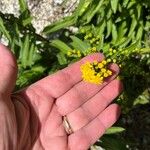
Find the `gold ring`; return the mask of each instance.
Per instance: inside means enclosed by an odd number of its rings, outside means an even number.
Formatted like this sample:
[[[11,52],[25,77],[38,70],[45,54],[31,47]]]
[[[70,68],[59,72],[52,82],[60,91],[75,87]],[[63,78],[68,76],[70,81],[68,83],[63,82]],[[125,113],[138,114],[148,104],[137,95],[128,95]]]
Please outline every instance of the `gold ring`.
[[[63,123],[65,130],[67,133],[69,135],[73,133],[73,131],[69,122],[66,115],[65,117],[64,115],[63,119]]]

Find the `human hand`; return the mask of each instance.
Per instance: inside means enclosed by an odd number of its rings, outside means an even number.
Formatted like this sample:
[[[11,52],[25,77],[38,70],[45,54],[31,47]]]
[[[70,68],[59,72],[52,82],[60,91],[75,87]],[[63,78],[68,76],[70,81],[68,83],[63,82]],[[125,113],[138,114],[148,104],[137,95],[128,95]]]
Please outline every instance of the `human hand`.
[[[101,61],[104,57],[99,53],[88,56],[64,69],[39,81],[24,89],[15,93],[11,94],[15,85],[17,73],[16,61],[10,51],[4,46],[0,44],[0,67],[1,71],[0,84],[0,139],[0,149],[10,150],[27,150],[31,149],[36,150],[86,150],[102,136],[105,132],[105,130],[114,124],[118,118],[121,110],[117,104],[110,104],[120,93],[122,89],[122,85],[120,81],[115,79],[120,70],[117,65],[113,64],[109,67],[114,71],[113,75],[100,85],[95,85],[81,81],[80,65],[88,60],[92,62],[94,60]],[[63,123],[63,116],[67,116],[68,121],[73,131],[69,136],[66,132]]]

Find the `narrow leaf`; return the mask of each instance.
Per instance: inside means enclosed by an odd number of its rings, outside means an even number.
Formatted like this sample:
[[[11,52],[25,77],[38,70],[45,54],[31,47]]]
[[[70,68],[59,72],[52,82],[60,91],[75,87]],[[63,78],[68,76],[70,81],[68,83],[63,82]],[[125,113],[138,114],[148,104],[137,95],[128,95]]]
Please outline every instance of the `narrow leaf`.
[[[22,53],[21,60],[23,66],[25,69],[28,65],[28,61],[29,49],[30,49],[29,45],[30,41],[29,42],[30,38],[29,40],[29,35],[26,35],[24,42],[22,45],[22,50],[21,48]]]
[[[123,51],[129,51],[130,52],[136,48],[137,48],[137,46],[139,42],[140,41],[136,41],[136,42],[127,47],[128,48],[123,49]]]
[[[76,13],[77,16],[81,16],[88,8],[88,6],[92,3],[91,0],[80,0],[80,1],[75,13]]]
[[[28,58],[28,62],[29,66],[32,66],[34,64],[33,59],[34,53],[36,48],[35,47],[34,43],[31,43],[30,50]]]
[[[94,7],[90,9],[88,15],[87,16],[87,20],[86,24],[90,22],[93,17],[97,12],[97,10],[98,12],[100,8],[103,4],[104,0],[100,0],[98,4],[98,6],[95,2],[96,6],[95,4]]]
[[[0,30],[11,43],[11,37],[5,26],[3,21],[1,17],[0,18]]]
[[[107,22],[107,31],[106,38],[108,38],[111,33],[112,27],[112,19],[109,19]]]
[[[107,20],[103,19],[98,27],[97,33],[99,34],[97,35],[102,35],[104,33],[106,25],[106,21]]]
[[[29,17],[25,19],[22,21],[23,25],[24,26],[25,26],[31,23],[32,19],[32,17],[30,15]]]
[[[64,42],[60,40],[54,40],[49,44],[52,45],[54,47],[59,49],[59,50],[65,54],[67,54],[68,50],[72,49],[66,44]]]
[[[117,39],[118,33],[117,34],[117,29],[115,25],[116,24],[112,24],[112,35],[113,43],[115,43]]]
[[[105,133],[106,134],[113,134],[120,133],[124,131],[125,131],[125,129],[121,127],[112,127],[108,129]]]
[[[27,3],[25,0],[19,0],[20,10],[22,14],[25,10],[29,9],[28,8]]]
[[[64,53],[61,52],[57,54],[58,61],[60,65],[63,65],[67,64],[67,60],[64,54]]]
[[[85,52],[90,46],[91,45],[89,45],[75,36],[71,36],[71,38],[73,42],[71,44],[74,48],[83,52],[84,54]]]
[[[132,19],[132,20],[129,32],[128,36],[129,38],[135,29],[137,24],[137,19],[136,21],[135,14]]]
[[[51,33],[59,30],[67,27],[73,25],[76,21],[76,20],[75,16],[70,16],[68,17],[67,17],[60,21],[58,21],[44,28],[43,33],[46,34],[50,34]]]
[[[111,0],[111,7],[114,13],[116,13],[117,9],[118,3],[119,0]]]

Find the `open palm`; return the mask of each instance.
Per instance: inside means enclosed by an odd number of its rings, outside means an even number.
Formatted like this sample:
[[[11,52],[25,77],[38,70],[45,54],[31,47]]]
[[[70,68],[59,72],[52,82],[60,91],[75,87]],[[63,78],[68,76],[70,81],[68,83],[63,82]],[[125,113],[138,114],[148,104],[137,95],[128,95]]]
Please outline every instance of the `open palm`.
[[[118,96],[122,89],[120,81],[115,79],[119,71],[118,66],[114,64],[110,65],[111,70],[113,70],[114,74],[101,85],[90,84],[81,80],[80,65],[87,61],[91,61],[96,60],[100,61],[105,58],[99,53],[88,56],[64,69],[39,81],[24,89],[15,93],[11,94],[16,81],[17,72],[15,60],[13,56],[7,48],[0,44],[0,67],[2,74],[0,80],[0,122],[4,125],[0,125],[0,138],[2,139],[0,142],[0,149],[23,150],[27,150],[31,149],[36,150],[86,150],[93,144],[104,134],[105,130],[111,126],[117,119],[120,113],[119,105],[111,104],[112,100]],[[69,122],[74,133],[67,135],[63,123],[63,116],[67,116]]]

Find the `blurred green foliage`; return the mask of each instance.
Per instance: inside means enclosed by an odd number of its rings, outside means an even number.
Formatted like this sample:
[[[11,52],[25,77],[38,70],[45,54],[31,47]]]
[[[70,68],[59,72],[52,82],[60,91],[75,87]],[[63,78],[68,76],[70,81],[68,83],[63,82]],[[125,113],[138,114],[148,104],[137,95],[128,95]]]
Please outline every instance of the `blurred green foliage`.
[[[150,5],[149,1],[145,0],[80,0],[78,6],[71,16],[67,17],[44,28],[43,35],[37,34],[31,22],[32,20],[32,15],[28,8],[25,0],[19,0],[20,8],[20,15],[18,18],[11,14],[4,14],[0,11],[0,37],[4,36],[8,41],[8,45],[15,55],[16,56],[19,68],[18,78],[16,84],[16,90],[20,89],[46,76],[59,70],[89,54],[95,52],[102,52],[109,59],[121,65],[121,70],[120,77],[124,84],[124,92],[115,101],[122,106],[123,114],[127,116],[130,111],[135,108],[135,106],[147,104],[150,102],[150,23]],[[127,149],[126,144],[131,145],[120,136],[124,129],[120,125],[126,128],[124,124],[122,124],[122,117],[115,127],[110,128],[102,138],[96,144],[108,150],[120,150]],[[68,51],[79,51],[81,55],[75,56],[69,56]],[[78,32],[73,32],[69,29],[70,25],[78,28]],[[55,38],[54,34],[59,34],[59,38]]]

